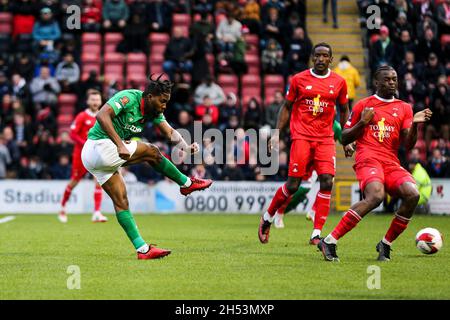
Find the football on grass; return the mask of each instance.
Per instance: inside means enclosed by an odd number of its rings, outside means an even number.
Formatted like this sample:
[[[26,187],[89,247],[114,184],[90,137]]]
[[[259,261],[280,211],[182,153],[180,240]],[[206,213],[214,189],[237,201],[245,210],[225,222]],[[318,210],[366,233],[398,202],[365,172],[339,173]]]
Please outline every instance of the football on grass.
[[[416,245],[419,251],[425,254],[433,254],[439,251],[443,244],[442,235],[437,229],[433,228],[424,228],[417,233],[416,238]]]

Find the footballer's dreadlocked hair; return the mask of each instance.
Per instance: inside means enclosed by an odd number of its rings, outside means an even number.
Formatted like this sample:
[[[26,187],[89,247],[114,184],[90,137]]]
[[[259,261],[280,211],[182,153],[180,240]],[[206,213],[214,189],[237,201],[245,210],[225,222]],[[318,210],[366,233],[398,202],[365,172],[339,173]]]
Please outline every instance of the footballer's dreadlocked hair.
[[[395,71],[395,69],[391,66],[387,65],[383,65],[379,67],[378,67],[373,76],[374,79],[378,79],[378,78],[381,73],[381,72],[386,71]]]
[[[161,73],[156,79],[153,79],[154,74],[151,74],[149,78],[148,79],[148,83],[143,94],[146,96],[150,94],[153,96],[157,96],[163,94],[170,94],[173,84],[171,81],[167,80],[161,80],[161,78],[164,74],[165,73]]]
[[[317,44],[313,47],[312,54],[313,56],[314,54],[314,53],[316,49],[316,48],[321,47],[325,47],[329,49],[330,57],[332,56],[332,50],[331,46],[327,43],[326,42],[322,42]]]

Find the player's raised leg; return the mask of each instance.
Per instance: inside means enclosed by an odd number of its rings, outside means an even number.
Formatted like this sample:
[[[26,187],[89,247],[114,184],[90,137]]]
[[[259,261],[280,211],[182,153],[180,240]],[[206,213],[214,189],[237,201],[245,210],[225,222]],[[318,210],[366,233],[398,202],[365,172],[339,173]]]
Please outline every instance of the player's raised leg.
[[[145,242],[140,233],[132,214],[129,209],[129,205],[125,183],[121,174],[117,171],[101,186],[113,201],[116,216],[118,221],[136,250],[138,259],[154,259],[161,258],[170,254],[170,250],[158,248],[150,244],[150,245]]]
[[[180,194],[187,195],[195,191],[203,190],[207,188],[212,184],[212,180],[208,179],[201,179],[193,177],[189,178],[177,169],[177,168],[172,162],[162,155],[158,147],[149,143],[137,142],[137,148],[131,159],[126,162],[125,165],[129,165],[137,163],[146,162],[150,164],[155,170],[177,183],[180,187]]]
[[[380,261],[389,261],[392,242],[398,238],[398,237],[406,228],[411,219],[420,197],[419,193],[416,186],[413,182],[409,181],[400,185],[398,189],[398,193],[402,201],[400,208],[396,213],[387,232],[382,240],[377,244],[376,249],[379,254],[378,259]]]
[[[326,261],[339,261],[336,251],[336,245],[339,239],[356,227],[356,226],[363,217],[381,204],[385,196],[384,184],[379,181],[372,181],[365,186],[364,191],[364,199],[354,205],[346,212],[341,220],[331,233],[319,242],[318,247],[321,251]]]
[[[96,181],[95,185],[94,196],[94,212],[92,217],[92,221],[95,222],[106,222],[108,221],[107,217],[102,214],[100,210],[102,201],[103,192],[101,186]]]

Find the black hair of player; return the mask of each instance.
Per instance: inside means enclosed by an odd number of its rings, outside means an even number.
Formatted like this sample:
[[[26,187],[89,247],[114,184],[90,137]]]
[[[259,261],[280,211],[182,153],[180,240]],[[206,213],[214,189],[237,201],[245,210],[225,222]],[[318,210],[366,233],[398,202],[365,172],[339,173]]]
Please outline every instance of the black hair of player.
[[[161,80],[161,78],[164,74],[165,73],[161,73],[156,79],[153,79],[154,74],[149,75],[148,83],[143,93],[144,96],[150,95],[154,96],[158,96],[164,94],[170,94],[173,86],[173,83],[169,80]]]
[[[383,65],[383,66],[378,67],[375,72],[373,76],[374,79],[377,81],[380,75],[383,71],[395,71],[395,69],[391,66],[387,65]]]
[[[313,47],[312,54],[313,56],[315,52],[315,50],[319,47],[324,47],[329,49],[329,53],[331,58],[332,56],[332,50],[331,46],[327,43],[326,42],[322,42],[317,44]]]

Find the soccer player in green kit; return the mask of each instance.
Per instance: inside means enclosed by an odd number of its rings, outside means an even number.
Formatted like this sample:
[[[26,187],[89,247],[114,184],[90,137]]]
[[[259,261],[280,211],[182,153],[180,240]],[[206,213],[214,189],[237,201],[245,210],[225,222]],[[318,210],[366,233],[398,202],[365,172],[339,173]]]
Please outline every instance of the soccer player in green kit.
[[[154,259],[161,258],[171,253],[171,251],[147,244],[141,236],[134,219],[129,209],[128,199],[124,180],[119,170],[120,167],[145,162],[151,165],[155,170],[174,181],[180,186],[180,193],[186,195],[198,190],[204,190],[212,184],[212,180],[200,179],[186,176],[177,169],[174,164],[164,157],[155,145],[129,139],[143,130],[147,122],[152,122],[164,135],[181,149],[191,154],[200,151],[197,143],[188,145],[179,133],[171,127],[165,119],[163,113],[170,98],[172,83],[167,80],[161,80],[161,74],[156,80],[150,79],[145,91],[135,90],[124,90],[117,93],[102,107],[96,116],[96,123],[89,131],[87,140],[82,151],[82,161],[87,170],[94,176],[113,202],[117,219],[135,248],[137,252],[137,259]]]

